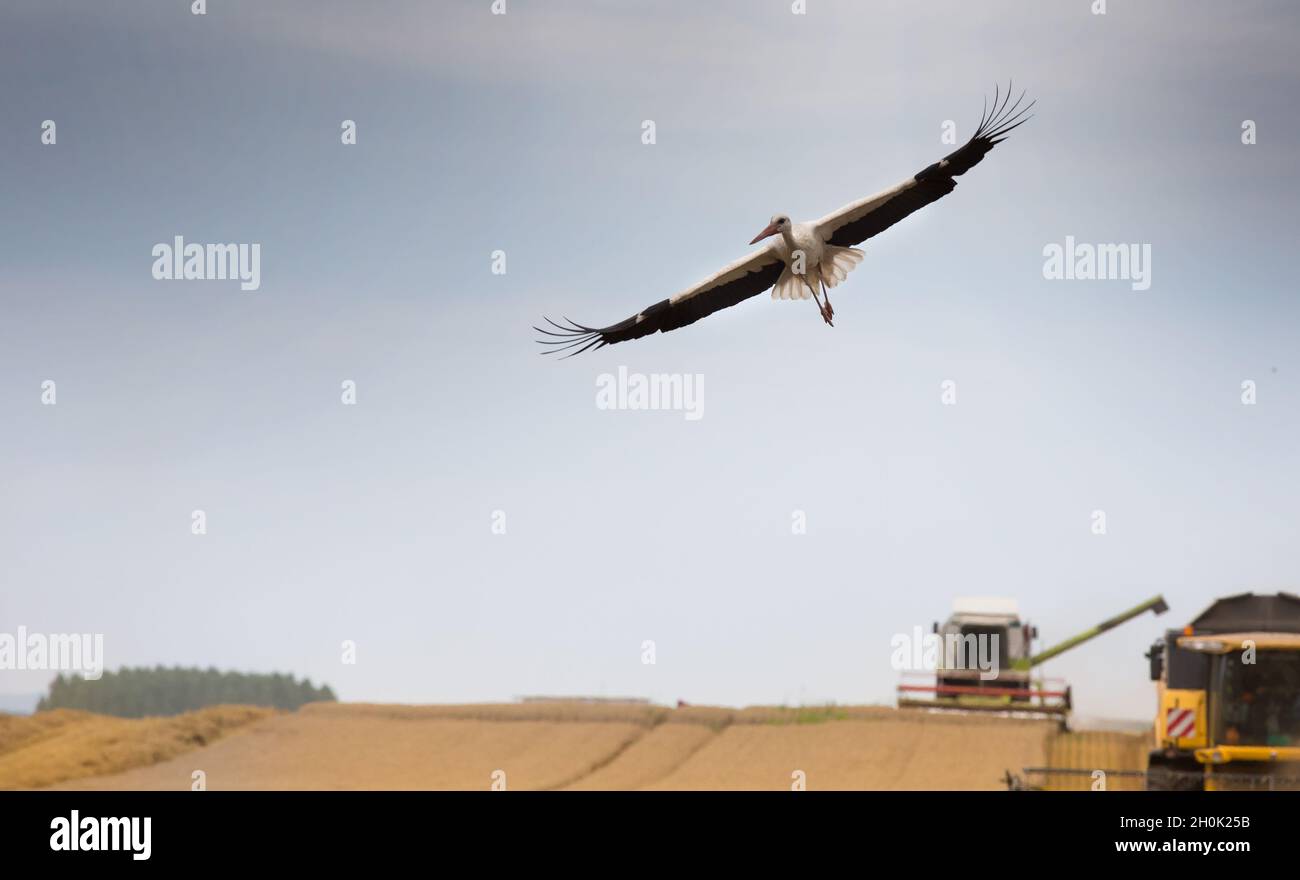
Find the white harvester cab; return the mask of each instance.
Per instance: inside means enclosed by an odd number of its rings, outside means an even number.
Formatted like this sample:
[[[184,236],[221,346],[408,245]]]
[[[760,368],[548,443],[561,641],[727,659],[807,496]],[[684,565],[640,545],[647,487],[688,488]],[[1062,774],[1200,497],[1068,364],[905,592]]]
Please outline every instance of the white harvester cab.
[[[996,680],[1001,681],[1009,677],[1027,681],[1027,672],[1013,672],[1015,660],[1027,660],[1031,655],[1031,643],[1037,634],[1032,626],[1021,621],[1017,601],[1011,598],[999,597],[959,597],[954,599],[952,614],[944,624],[934,623],[934,631],[941,639],[943,647],[939,672],[955,684],[964,679],[991,681],[987,672],[994,671]],[[980,669],[981,659],[985,667],[995,658],[995,670]]]

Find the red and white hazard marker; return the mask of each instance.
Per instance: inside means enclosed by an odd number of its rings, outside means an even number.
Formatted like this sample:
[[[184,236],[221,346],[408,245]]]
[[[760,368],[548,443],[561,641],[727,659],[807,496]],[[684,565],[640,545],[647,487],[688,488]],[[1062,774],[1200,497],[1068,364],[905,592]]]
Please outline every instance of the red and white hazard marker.
[[[1171,738],[1179,739],[1192,736],[1195,731],[1196,715],[1194,710],[1189,708],[1171,708],[1167,711],[1166,724],[1167,735]]]

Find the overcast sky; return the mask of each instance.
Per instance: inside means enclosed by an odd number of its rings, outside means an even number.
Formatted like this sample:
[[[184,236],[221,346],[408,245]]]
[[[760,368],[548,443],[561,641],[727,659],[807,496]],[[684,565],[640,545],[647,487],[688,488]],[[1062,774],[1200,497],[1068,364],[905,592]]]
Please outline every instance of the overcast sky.
[[[1142,618],[1048,665],[1070,681],[1082,715],[1148,718],[1155,701],[1142,653],[1165,626],[1181,626],[1219,594],[1300,589],[1296,227],[1300,13],[1292,2],[1118,2],[1094,16],[1090,2],[808,2],[803,16],[786,0],[698,3],[509,0],[503,17],[489,3],[210,0],[204,17],[181,1],[6,0],[0,12],[0,631],[102,632],[109,667],[160,663],[290,672],[330,683],[347,701],[496,701],[524,694],[604,694],[728,704],[892,701],[891,637],[946,617],[955,595],[1014,596],[1049,644],[1160,592],[1172,613]],[[555,363],[539,356],[531,326],[545,314],[601,325],[625,318],[737,259],[775,211],[808,220],[902,180],[954,148],[940,141],[947,119],[968,138],[986,95],[1011,78],[1038,100],[1036,114],[939,202],[865,244],[866,260],[835,293],[836,327],[825,326],[811,304],[756,298],[685,329]],[[174,240],[260,244],[262,285],[154,280],[152,248]],[[597,408],[597,377],[618,371],[703,375],[703,416]],[[1151,283],[1044,279],[1045,246],[1074,240],[1151,246]],[[0,672],[0,693],[38,692],[53,674]],[[357,144],[341,144],[342,120],[356,121]],[[205,511],[207,534],[191,534],[192,510]],[[357,664],[341,663],[343,641],[356,641]],[[1242,144],[1243,120],[1256,122],[1257,144]],[[41,143],[43,121],[56,122],[56,144]]]

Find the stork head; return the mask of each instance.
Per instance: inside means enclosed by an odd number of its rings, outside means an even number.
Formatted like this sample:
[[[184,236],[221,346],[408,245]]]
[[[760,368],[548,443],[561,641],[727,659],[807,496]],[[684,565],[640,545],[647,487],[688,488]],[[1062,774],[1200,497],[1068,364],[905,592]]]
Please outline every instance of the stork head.
[[[750,243],[752,245],[765,238],[782,232],[789,229],[791,222],[789,217],[783,214],[777,214],[772,216],[769,223]]]

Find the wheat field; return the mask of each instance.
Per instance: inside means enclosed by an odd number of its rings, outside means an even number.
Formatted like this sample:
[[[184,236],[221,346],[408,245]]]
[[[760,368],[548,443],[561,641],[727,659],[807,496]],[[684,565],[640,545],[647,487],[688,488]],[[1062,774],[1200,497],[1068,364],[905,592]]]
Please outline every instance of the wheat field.
[[[1143,769],[1144,740],[1130,734],[1068,734],[1049,721],[929,713],[883,707],[747,708],[693,707],[673,708],[631,703],[574,702],[423,706],[316,703],[289,714],[245,707],[218,707],[171,718],[128,720],[62,711],[21,718],[0,718],[0,788],[52,787],[88,790],[188,790],[195,771],[203,771],[209,790],[490,790],[495,786],[515,790],[786,790],[801,784],[808,790],[970,790],[1003,788],[1003,773],[1031,766],[1084,766],[1100,760],[1117,769]]]
[[[117,718],[75,710],[59,709],[28,716],[0,715],[0,789],[33,788],[90,777],[112,778],[134,768],[146,768],[217,741],[275,714],[269,709],[244,706],[217,706],[170,717],[134,719]]]

